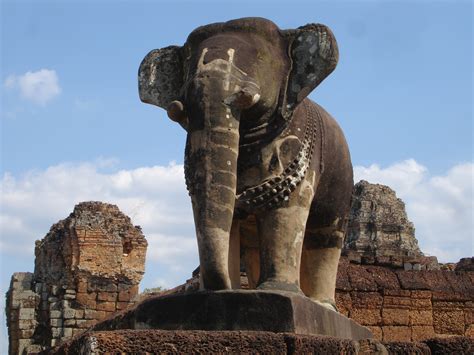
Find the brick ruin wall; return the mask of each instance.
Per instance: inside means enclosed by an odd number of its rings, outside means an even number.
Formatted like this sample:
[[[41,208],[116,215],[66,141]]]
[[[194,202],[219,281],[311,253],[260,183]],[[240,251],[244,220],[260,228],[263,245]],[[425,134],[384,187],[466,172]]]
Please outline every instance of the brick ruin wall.
[[[10,354],[34,353],[52,347],[77,334],[99,321],[131,305],[138,294],[138,285],[143,275],[147,243],[139,227],[134,227],[129,218],[119,211],[116,206],[97,202],[79,203],[70,216],[54,225],[44,239],[36,242],[35,255],[35,273],[14,273],[7,296],[6,308]]]
[[[458,335],[462,335],[474,338],[474,258],[462,259],[455,270],[405,270],[399,266],[389,266],[367,265],[351,263],[348,258],[342,257],[339,265],[336,292],[336,301],[339,311],[359,323],[369,328],[377,339],[385,341],[419,341],[435,337],[448,337]]]

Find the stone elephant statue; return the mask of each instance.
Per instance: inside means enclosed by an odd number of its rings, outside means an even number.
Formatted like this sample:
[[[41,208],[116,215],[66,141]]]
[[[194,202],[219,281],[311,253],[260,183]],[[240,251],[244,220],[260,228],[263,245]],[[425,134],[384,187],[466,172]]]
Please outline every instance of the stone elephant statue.
[[[306,97],[334,69],[338,60],[338,47],[332,32],[325,25],[309,24],[294,30],[281,30],[271,21],[261,18],[243,18],[199,27],[189,35],[183,47],[173,46],[151,51],[142,61],[139,71],[139,94],[142,101],[166,109],[169,117],[180,124],[187,132],[185,155],[185,177],[192,203],[200,260],[201,288],[211,290],[239,288],[241,262],[247,271],[250,286],[260,289],[300,292],[328,307],[333,307],[337,269],[349,211],[353,181],[352,167],[347,143],[338,124],[324,109]]]

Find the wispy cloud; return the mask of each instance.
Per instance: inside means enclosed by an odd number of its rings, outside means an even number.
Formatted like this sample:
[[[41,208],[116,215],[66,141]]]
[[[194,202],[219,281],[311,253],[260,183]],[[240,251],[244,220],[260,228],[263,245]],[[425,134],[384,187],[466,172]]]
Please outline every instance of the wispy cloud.
[[[45,69],[41,69],[34,72],[29,71],[21,75],[11,75],[6,78],[4,82],[4,88],[11,90],[18,90],[22,98],[35,104],[44,106],[45,105],[61,93],[58,76],[55,70]]]

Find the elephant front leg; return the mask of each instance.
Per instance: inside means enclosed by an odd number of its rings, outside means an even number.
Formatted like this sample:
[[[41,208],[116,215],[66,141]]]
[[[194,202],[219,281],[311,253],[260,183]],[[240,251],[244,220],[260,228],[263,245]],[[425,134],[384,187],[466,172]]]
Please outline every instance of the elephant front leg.
[[[304,181],[302,185],[295,191],[289,202],[289,206],[282,207],[264,212],[257,215],[258,232],[260,237],[260,276],[258,289],[268,289],[283,290],[301,293],[299,280],[300,274],[301,255],[306,224],[313,195],[312,184]]]

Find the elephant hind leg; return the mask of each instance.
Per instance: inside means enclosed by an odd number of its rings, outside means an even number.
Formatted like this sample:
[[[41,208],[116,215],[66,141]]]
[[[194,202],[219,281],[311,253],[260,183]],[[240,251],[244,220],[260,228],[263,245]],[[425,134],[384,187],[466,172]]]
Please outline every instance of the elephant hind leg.
[[[301,270],[301,287],[304,294],[313,300],[335,310],[336,310],[335,299],[335,291],[337,271],[344,235],[344,231],[336,225],[327,227],[306,231],[305,240],[302,253]]]

